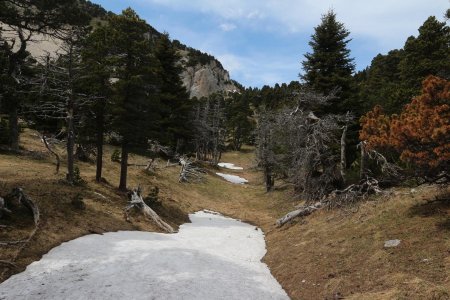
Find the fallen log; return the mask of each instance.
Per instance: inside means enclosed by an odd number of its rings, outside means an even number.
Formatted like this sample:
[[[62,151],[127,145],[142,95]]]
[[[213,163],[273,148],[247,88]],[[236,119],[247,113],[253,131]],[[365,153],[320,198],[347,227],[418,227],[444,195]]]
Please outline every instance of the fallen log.
[[[174,229],[168,224],[161,219],[156,212],[151,209],[143,200],[140,188],[136,188],[131,194],[130,200],[128,205],[125,209],[125,216],[127,221],[129,221],[129,217],[128,214],[131,209],[135,208],[142,212],[144,216],[151,220],[163,230],[169,233],[173,233]]]
[[[352,184],[342,190],[335,190],[316,203],[302,206],[296,210],[290,212],[275,222],[278,228],[289,222],[295,218],[309,215],[319,209],[324,208],[331,209],[339,207],[343,207],[357,203],[359,201],[366,199],[369,195],[382,193],[382,191],[379,187],[378,182],[376,179],[368,177],[364,180],[362,180],[357,184]]]
[[[316,202],[315,204],[311,205],[307,205],[303,206],[298,209],[291,212],[290,212],[281,218],[276,221],[277,228],[278,227],[280,227],[289,222],[293,220],[294,218],[306,216],[323,207],[323,203],[321,202]]]

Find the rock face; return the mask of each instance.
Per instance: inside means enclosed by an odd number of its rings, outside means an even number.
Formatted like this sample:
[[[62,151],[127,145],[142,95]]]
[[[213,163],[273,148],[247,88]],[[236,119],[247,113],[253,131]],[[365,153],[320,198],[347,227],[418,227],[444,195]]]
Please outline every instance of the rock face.
[[[229,73],[224,69],[214,60],[211,60],[208,64],[204,65],[197,64],[196,66],[185,66],[181,76],[183,83],[189,93],[191,98],[195,97],[199,98],[208,96],[216,92],[222,91],[227,92],[233,92],[238,90],[238,88],[230,79]]]

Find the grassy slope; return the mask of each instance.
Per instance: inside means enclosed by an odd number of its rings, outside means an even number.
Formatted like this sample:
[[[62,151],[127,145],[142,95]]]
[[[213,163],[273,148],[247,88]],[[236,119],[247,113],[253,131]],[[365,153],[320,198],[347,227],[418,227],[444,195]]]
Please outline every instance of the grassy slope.
[[[233,171],[250,180],[250,184],[243,186],[230,184],[210,174],[206,184],[179,184],[177,180],[178,167],[160,169],[155,175],[149,175],[136,168],[130,168],[129,187],[141,184],[146,192],[153,186],[159,186],[163,207],[157,211],[174,226],[185,222],[185,214],[202,209],[211,209],[259,226],[265,230],[268,250],[265,260],[272,272],[293,299],[332,299],[338,293],[350,299],[450,299],[450,201],[426,203],[437,193],[435,187],[424,187],[411,194],[410,189],[399,189],[385,199],[365,203],[352,211],[327,211],[319,212],[297,223],[278,229],[273,224],[277,218],[292,209],[297,202],[291,200],[289,186],[278,186],[275,192],[268,194],[264,192],[261,175],[253,169],[253,153],[249,150],[241,153],[232,152],[225,154],[223,160],[245,167],[246,171]],[[0,155],[0,195],[6,194],[12,187],[21,186],[40,205],[43,221],[37,236],[19,258],[18,263],[22,268],[62,242],[85,234],[119,230],[158,230],[139,216],[135,216],[132,223],[124,222],[123,209],[126,203],[125,195],[117,191],[119,165],[108,161],[113,148],[107,147],[105,158],[105,177],[109,184],[98,184],[94,182],[95,168],[93,164],[79,163],[82,177],[87,181],[86,187],[71,187],[60,183],[64,169],[59,174],[55,174],[51,158],[47,156],[40,160],[25,156]],[[23,210],[17,217],[0,222],[14,227],[0,230],[0,240],[23,237],[32,224]],[[39,139],[30,131],[26,131],[21,139],[24,149],[45,153]],[[87,207],[86,211],[76,211],[69,202],[78,193],[82,194]],[[399,238],[403,241],[398,248],[387,250],[383,248],[384,240]],[[13,254],[13,248],[3,248],[0,254],[0,259],[6,259]],[[133,155],[132,162],[145,162],[145,158]],[[103,194],[108,199],[103,199],[94,192]]]

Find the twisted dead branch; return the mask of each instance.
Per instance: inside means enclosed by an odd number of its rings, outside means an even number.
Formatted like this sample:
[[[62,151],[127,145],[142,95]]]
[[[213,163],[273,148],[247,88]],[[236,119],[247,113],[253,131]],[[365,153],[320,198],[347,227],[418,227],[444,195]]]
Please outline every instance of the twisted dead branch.
[[[173,233],[174,229],[168,224],[161,219],[156,212],[151,209],[143,200],[141,193],[141,189],[139,186],[137,189],[133,190],[131,194],[129,203],[125,209],[125,217],[128,222],[129,220],[129,211],[134,208],[141,212],[146,217],[151,220],[159,227],[165,231],[169,233]]]
[[[179,161],[181,166],[179,177],[179,182],[202,182],[204,179],[205,170],[194,165],[196,161],[191,161],[187,158],[182,157]]]

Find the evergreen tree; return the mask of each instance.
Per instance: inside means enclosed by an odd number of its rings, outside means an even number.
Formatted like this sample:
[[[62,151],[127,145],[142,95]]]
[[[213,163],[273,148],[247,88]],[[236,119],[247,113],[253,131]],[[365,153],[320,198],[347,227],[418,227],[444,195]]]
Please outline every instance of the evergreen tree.
[[[229,141],[234,150],[240,150],[244,142],[245,143],[249,143],[251,140],[251,136],[254,129],[254,125],[251,120],[252,116],[252,111],[249,104],[249,99],[247,91],[243,91],[240,93],[233,93],[229,99],[227,99],[225,103],[226,107],[226,125],[230,140]]]
[[[348,109],[348,102],[351,96],[352,88],[352,74],[355,68],[352,57],[350,59],[350,51],[347,47],[351,39],[348,39],[350,33],[347,30],[344,25],[336,20],[336,15],[333,11],[329,11],[328,13],[322,16],[321,24],[315,27],[315,32],[311,37],[309,44],[312,49],[312,53],[305,54],[305,59],[302,63],[304,74],[299,76],[308,86],[319,93],[328,94],[338,87],[340,91],[337,95],[340,99],[336,106],[329,106],[337,112],[346,112]]]
[[[358,76],[362,76],[362,72],[359,72],[359,74],[355,75],[355,79],[359,84],[359,98],[362,100],[363,110],[367,111],[371,109],[376,105],[381,104],[386,112],[391,113],[399,112],[400,109],[405,97],[404,90],[400,88],[401,82],[399,64],[403,57],[403,50],[391,50],[388,54],[384,55],[379,54],[373,59],[370,68],[364,69],[364,76],[358,78]]]
[[[407,96],[402,100],[409,101],[415,95],[419,93],[421,89],[421,83],[428,75],[432,75],[447,79],[450,79],[450,27],[444,22],[439,22],[434,16],[430,16],[419,29],[419,35],[416,37],[411,36],[407,40],[404,47],[404,56],[400,64],[400,74]]]
[[[152,55],[152,45],[148,35],[149,26],[129,7],[119,15],[111,16],[109,24],[111,31],[111,43],[116,82],[113,85],[113,111],[113,129],[122,136],[121,147],[121,167],[119,188],[125,191],[127,187],[127,178],[128,156],[132,147],[147,145],[148,139],[154,137],[157,130],[158,114],[158,101],[156,91],[159,84],[156,80],[157,62]]]
[[[160,142],[169,145],[174,148],[176,153],[186,150],[183,146],[186,146],[188,140],[192,138],[192,126],[189,125],[190,121],[190,113],[193,107],[193,101],[190,100],[188,93],[182,82],[180,76],[182,68],[179,62],[180,57],[176,49],[171,42],[168,34],[163,34],[158,41],[155,48],[155,57],[159,60],[160,66],[159,74],[160,84],[159,92],[160,92],[161,128]]]
[[[102,177],[104,134],[107,128],[106,124],[110,118],[110,106],[112,90],[111,83],[111,74],[113,70],[112,60],[110,51],[111,47],[111,43],[110,39],[111,33],[111,28],[107,26],[100,26],[93,31],[85,41],[82,53],[86,74],[84,78],[83,87],[92,98],[91,105],[91,109],[86,112],[90,114],[85,116],[85,121],[82,128],[84,138],[94,136],[97,151],[96,164],[96,181],[100,181]]]

